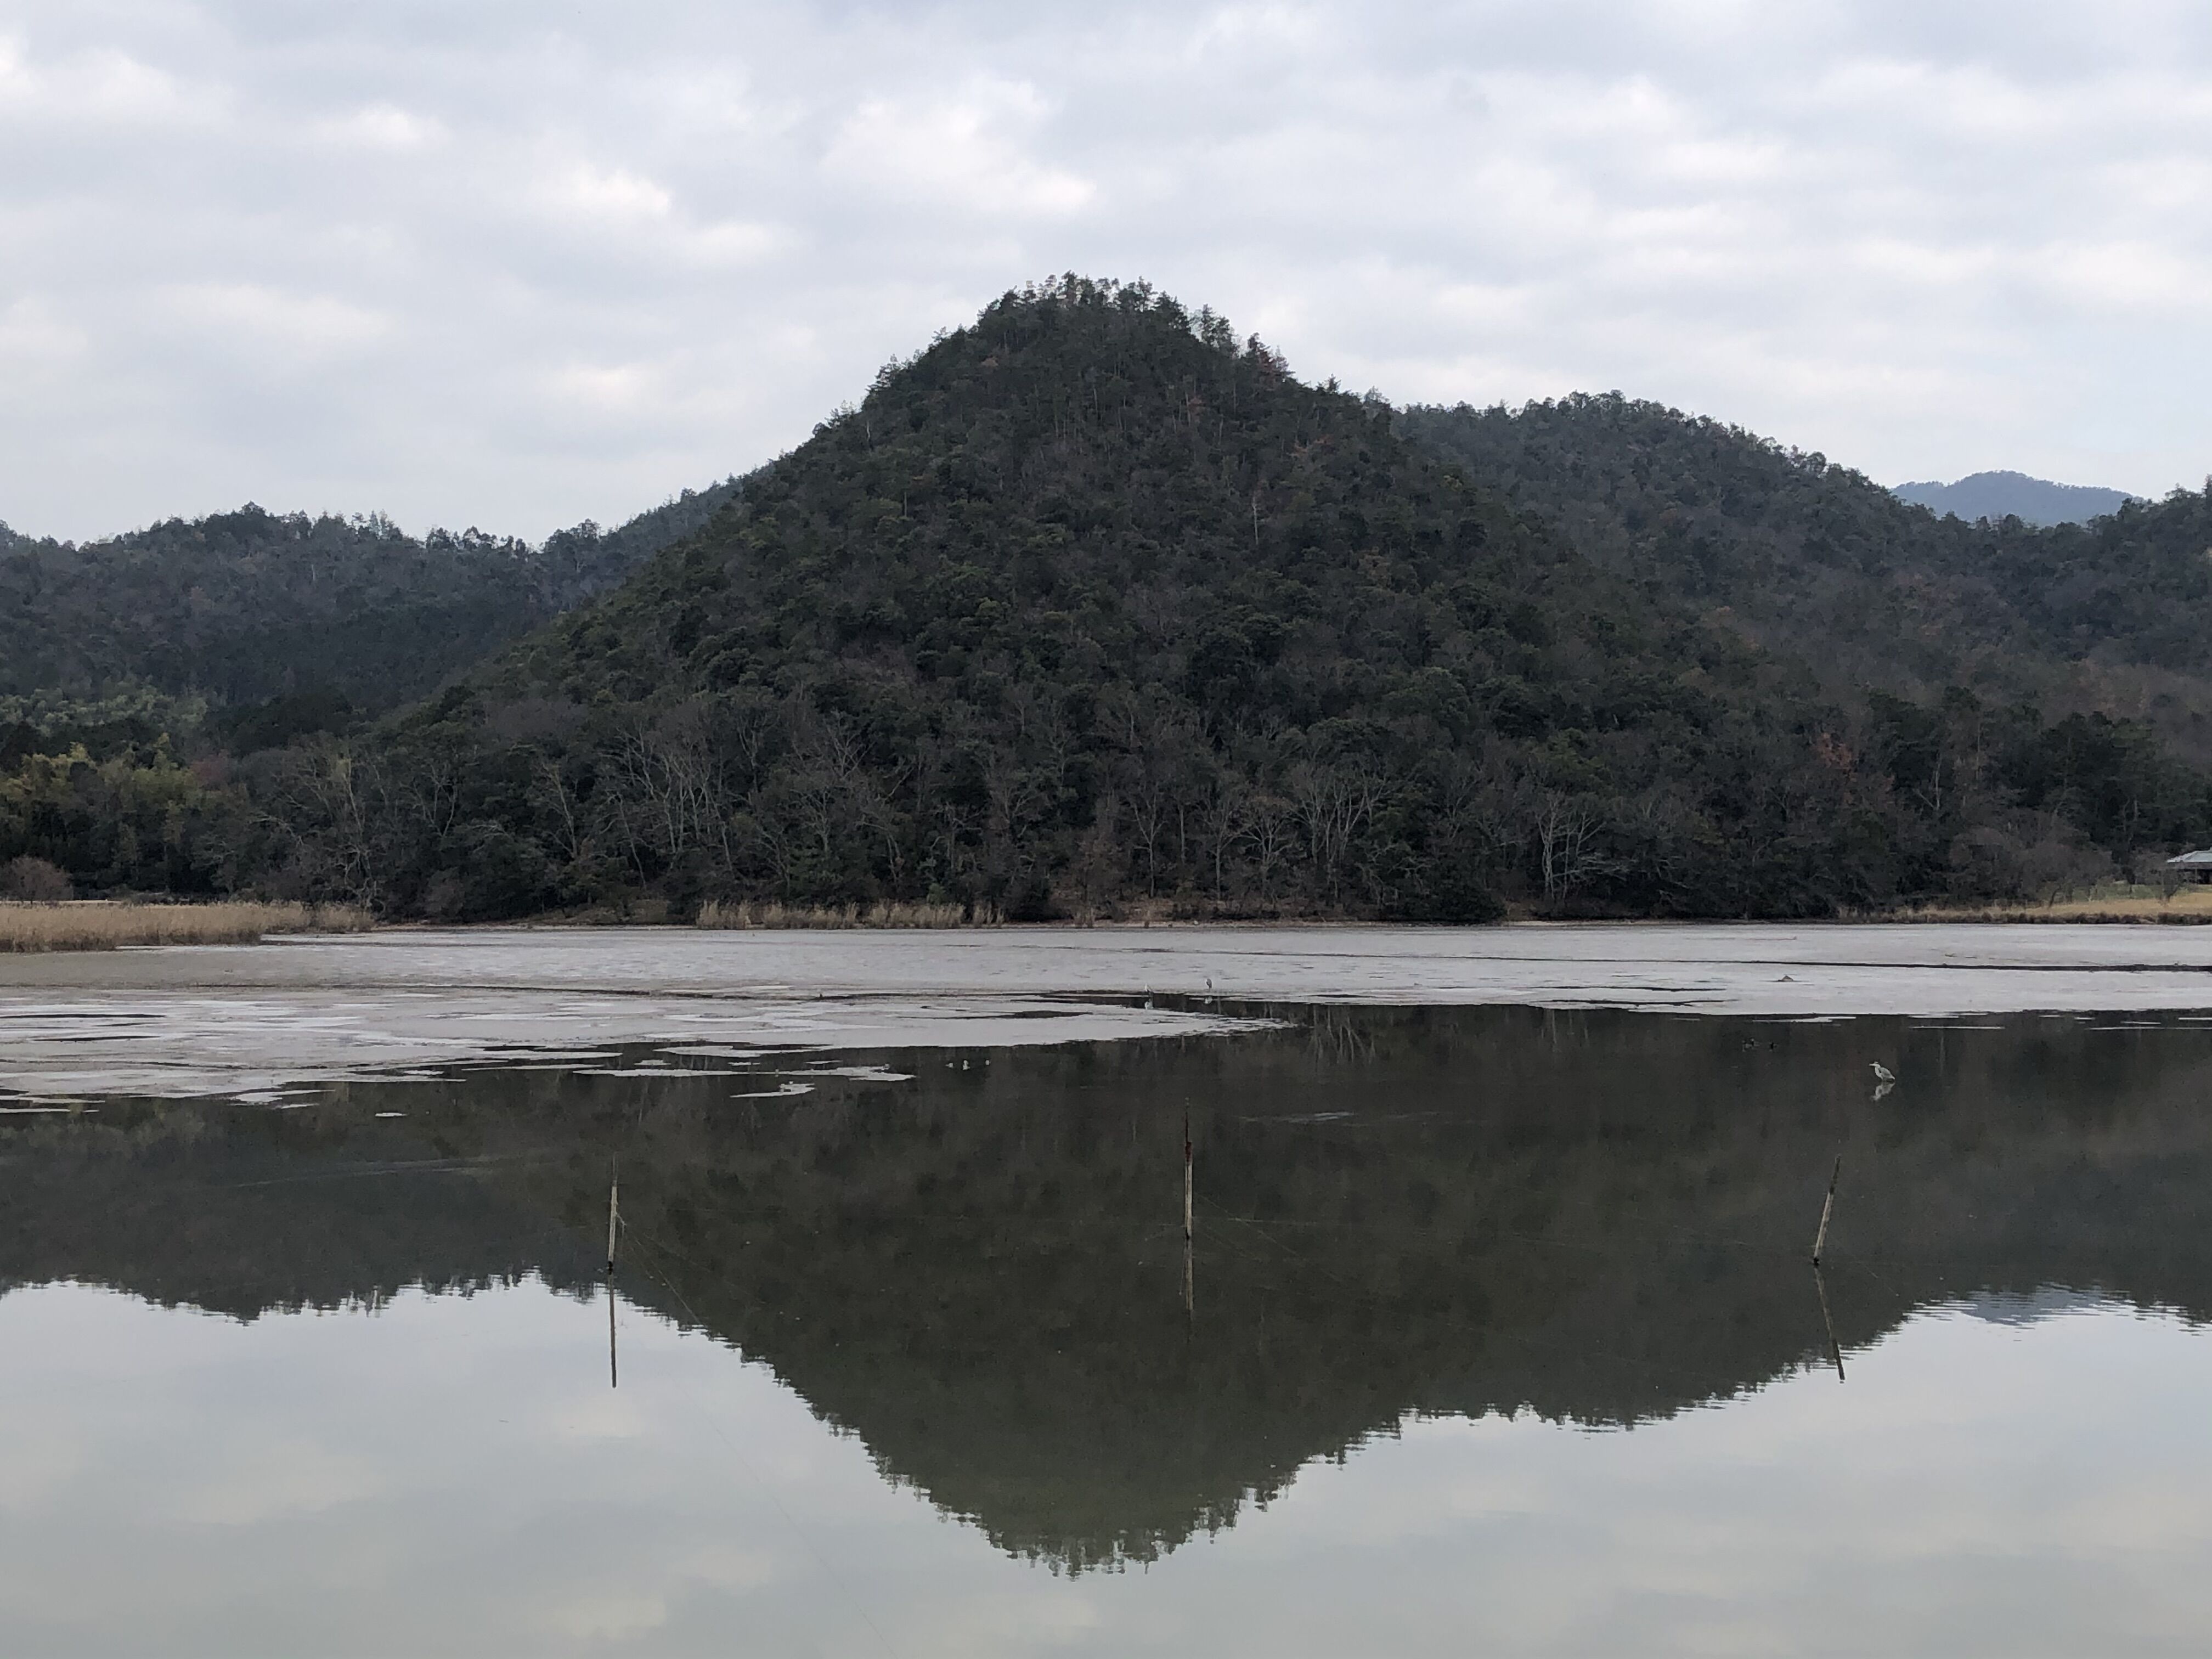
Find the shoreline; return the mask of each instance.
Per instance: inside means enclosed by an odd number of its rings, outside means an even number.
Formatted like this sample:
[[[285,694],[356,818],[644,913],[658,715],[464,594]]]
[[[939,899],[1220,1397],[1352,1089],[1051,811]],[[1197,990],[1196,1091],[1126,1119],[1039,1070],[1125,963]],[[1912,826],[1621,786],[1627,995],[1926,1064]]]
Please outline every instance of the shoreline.
[[[1714,927],[1863,928],[1891,926],[2178,927],[2212,925],[2212,885],[2189,885],[2166,893],[2140,887],[2038,904],[1924,905],[1811,917],[1677,917],[1622,915],[1555,915],[1515,909],[1491,922],[1458,923],[1384,921],[1356,916],[1198,915],[1154,901],[1133,912],[1011,921],[993,912],[967,920],[957,905],[893,903],[830,907],[708,903],[692,921],[671,921],[658,901],[626,915],[611,910],[556,911],[499,921],[381,920],[361,907],[246,899],[191,900],[163,896],[59,901],[0,900],[0,956],[82,952],[171,945],[235,945],[332,936],[498,933],[570,933],[647,930],[672,934],[860,933],[974,937],[1024,929],[1082,933],[1234,932],[1255,934],[1357,931],[1476,936],[1534,929]]]

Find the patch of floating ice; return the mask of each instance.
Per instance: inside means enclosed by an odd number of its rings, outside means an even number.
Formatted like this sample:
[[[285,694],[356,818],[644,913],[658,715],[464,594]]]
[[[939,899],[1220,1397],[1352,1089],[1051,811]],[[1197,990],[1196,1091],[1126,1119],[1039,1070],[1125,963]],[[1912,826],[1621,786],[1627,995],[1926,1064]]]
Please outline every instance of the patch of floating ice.
[[[732,1067],[682,1067],[647,1063],[635,1066],[573,1068],[576,1075],[617,1078],[647,1078],[660,1079],[758,1075],[746,1069]]]
[[[557,1048],[544,1049],[515,1048],[492,1052],[454,1060],[447,1063],[458,1066],[505,1067],[521,1060],[534,1062],[559,1062],[564,1066],[584,1063],[617,1061],[623,1057],[617,1053],[604,1051],[563,1051]]]
[[[805,1095],[814,1091],[814,1085],[798,1082],[787,1082],[770,1091],[732,1093],[728,1097],[732,1099],[757,1099]]]
[[[0,1097],[57,1094],[153,1097],[246,1097],[263,1105],[270,1091],[329,1082],[433,1082],[455,1065],[654,1076],[744,1075],[750,1068],[687,1066],[684,1060],[746,1060],[885,1047],[1016,1043],[1248,1031],[1267,1022],[1190,1010],[1142,1012],[1095,1000],[1047,1003],[1036,997],[820,997],[784,1001],[623,994],[601,997],[460,987],[434,995],[414,985],[232,990],[205,987],[79,988],[67,998],[9,989],[9,963],[0,963]],[[622,1048],[659,1048],[656,1063],[625,1062]],[[146,963],[173,970],[177,958],[155,955]],[[1024,1018],[1042,1009],[1054,1017],[1042,1024]]]

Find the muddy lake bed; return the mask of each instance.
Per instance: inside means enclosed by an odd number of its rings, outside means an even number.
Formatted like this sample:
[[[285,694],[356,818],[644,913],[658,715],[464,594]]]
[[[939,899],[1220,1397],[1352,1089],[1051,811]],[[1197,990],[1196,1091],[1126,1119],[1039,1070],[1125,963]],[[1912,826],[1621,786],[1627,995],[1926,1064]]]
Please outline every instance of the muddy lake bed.
[[[1272,932],[1000,930],[971,936],[419,934],[0,963],[0,1638],[24,1653],[2142,1653],[2200,1650],[2212,1630],[2212,940],[2178,928],[1632,928]],[[1835,1218],[1818,1273],[1808,1249],[1838,1158]],[[604,1272],[611,1176],[621,1189],[617,1270]],[[1192,1147],[1194,1238],[1182,1235],[1184,1135]]]

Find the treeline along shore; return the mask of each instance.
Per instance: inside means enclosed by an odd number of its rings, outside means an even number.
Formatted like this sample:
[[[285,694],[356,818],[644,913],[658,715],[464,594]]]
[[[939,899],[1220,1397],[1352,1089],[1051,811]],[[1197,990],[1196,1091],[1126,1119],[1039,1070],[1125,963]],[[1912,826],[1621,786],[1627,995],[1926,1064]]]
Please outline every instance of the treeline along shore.
[[[1823,458],[1617,395],[1497,410],[1411,409],[1298,380],[1267,346],[1150,288],[1069,277],[1012,293],[880,375],[787,456],[611,532],[586,526],[538,549],[475,534],[412,541],[386,524],[246,513],[76,549],[0,532],[0,588],[19,602],[0,682],[0,860],[18,896],[148,892],[346,905],[386,917],[871,915],[1018,921],[1127,916],[1486,921],[1505,914],[1797,917],[2042,903],[2103,883],[2153,880],[2169,854],[2212,837],[2212,496],[2184,493],[2078,527],[1942,520]]]

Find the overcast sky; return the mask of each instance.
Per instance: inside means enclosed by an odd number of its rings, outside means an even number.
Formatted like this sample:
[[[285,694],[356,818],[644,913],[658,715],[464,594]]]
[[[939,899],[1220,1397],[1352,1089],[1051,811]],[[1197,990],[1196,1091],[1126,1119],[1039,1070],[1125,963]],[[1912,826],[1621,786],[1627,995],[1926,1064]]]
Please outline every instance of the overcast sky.
[[[1284,349],[1299,374],[1408,399],[1496,403],[1612,388],[1727,419],[1895,482],[1999,467],[2154,494],[2212,472],[2212,9],[2193,0],[1466,3],[817,5],[507,0],[0,0],[0,518],[27,532],[82,538],[245,501],[538,535],[587,516],[610,521],[787,449],[877,368],[1022,281],[1062,270],[1149,279]]]

